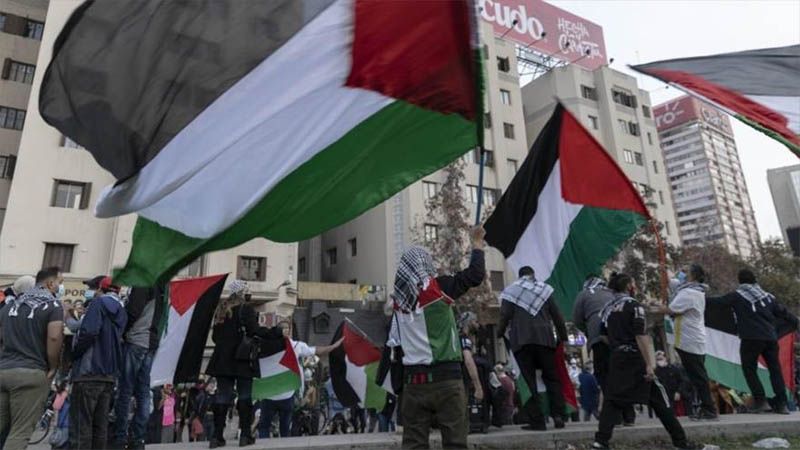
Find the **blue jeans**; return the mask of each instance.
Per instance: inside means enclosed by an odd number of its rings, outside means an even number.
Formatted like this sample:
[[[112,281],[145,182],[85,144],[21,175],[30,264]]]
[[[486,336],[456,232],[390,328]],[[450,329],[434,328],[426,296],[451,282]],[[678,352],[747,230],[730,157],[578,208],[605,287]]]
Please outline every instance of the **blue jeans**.
[[[395,424],[391,417],[379,413],[377,416],[378,418],[379,432],[395,432]]]
[[[122,376],[118,386],[118,394],[115,404],[116,427],[114,437],[116,442],[123,443],[127,441],[130,403],[132,395],[136,400],[136,408],[133,418],[131,432],[132,443],[144,442],[149,413],[151,399],[150,382],[150,373],[154,354],[147,349],[136,345],[126,343],[124,365]]]
[[[293,397],[283,400],[273,400],[265,399],[260,402],[261,414],[258,427],[259,438],[266,438],[270,437],[273,417],[276,412],[279,414],[280,430],[280,437],[289,437],[291,421],[293,409]]]

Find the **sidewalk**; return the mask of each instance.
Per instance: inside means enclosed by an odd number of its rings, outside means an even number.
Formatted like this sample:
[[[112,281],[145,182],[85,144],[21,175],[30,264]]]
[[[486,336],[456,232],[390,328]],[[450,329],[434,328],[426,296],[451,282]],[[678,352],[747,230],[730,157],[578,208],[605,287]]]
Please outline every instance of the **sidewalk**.
[[[564,449],[570,442],[587,441],[593,438],[598,423],[594,421],[589,423],[568,423],[566,429],[541,432],[522,431],[519,426],[507,426],[502,429],[492,428],[488,434],[473,434],[469,436],[469,448],[482,449]],[[792,433],[796,434],[800,428],[800,413],[794,413],[788,416],[767,414],[763,415],[722,415],[719,422],[692,422],[685,418],[681,422],[692,440],[702,442],[704,437],[731,436],[762,434],[766,435]],[[286,450],[309,449],[348,450],[400,449],[401,435],[394,433],[363,434],[354,434],[258,440],[256,444],[247,448],[251,450]],[[659,421],[638,416],[636,427],[615,429],[614,442],[639,443],[646,449],[645,442],[655,437],[668,438]],[[148,445],[147,450],[208,449],[208,442]],[[434,448],[441,448],[439,433],[432,433],[432,444]],[[238,448],[238,442],[229,439],[227,448]],[[49,449],[49,446],[38,445],[28,448],[38,450]]]

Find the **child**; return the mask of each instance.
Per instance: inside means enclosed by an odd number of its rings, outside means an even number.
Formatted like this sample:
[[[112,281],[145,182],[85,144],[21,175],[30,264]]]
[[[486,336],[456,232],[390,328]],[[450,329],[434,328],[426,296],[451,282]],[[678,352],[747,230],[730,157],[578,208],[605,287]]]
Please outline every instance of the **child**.
[[[171,384],[166,384],[162,390],[162,396],[160,404],[160,409],[162,409],[162,420],[161,443],[171,443],[175,442],[174,436],[175,428],[175,409],[176,397]]]

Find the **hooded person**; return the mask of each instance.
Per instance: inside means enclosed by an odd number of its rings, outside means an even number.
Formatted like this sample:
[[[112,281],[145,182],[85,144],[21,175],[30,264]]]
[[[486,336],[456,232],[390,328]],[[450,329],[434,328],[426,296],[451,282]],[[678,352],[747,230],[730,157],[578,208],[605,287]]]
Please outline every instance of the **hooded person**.
[[[399,262],[394,285],[394,307],[397,324],[391,336],[398,340],[403,352],[404,384],[401,411],[404,423],[402,443],[403,448],[429,448],[429,430],[434,420],[438,423],[442,436],[442,447],[447,448],[466,448],[469,425],[465,412],[467,403],[462,372],[463,355],[453,310],[455,301],[473,287],[480,285],[485,279],[484,240],[485,230],[480,226],[472,229],[470,235],[472,246],[469,267],[452,275],[437,275],[430,252],[420,247],[413,247],[405,251]]]
[[[119,296],[120,287],[114,284],[111,277],[104,277],[99,284],[100,295],[90,301],[73,341],[73,361],[71,373],[72,384],[69,432],[71,448],[90,449],[107,448],[108,422],[107,418],[111,404],[114,385],[123,363],[122,335],[127,322],[127,317]]]

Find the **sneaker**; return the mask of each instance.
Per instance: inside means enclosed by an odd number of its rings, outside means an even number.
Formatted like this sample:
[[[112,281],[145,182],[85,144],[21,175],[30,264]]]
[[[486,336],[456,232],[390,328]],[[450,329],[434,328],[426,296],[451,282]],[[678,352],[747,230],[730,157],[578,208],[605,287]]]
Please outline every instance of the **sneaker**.
[[[555,416],[557,417],[553,417],[554,427],[557,429],[561,429],[565,428],[565,423],[562,417]]]
[[[706,447],[705,446],[704,444],[700,444],[689,441],[688,441],[681,445],[676,445],[674,446],[676,450],[702,450]]]
[[[759,399],[761,400],[756,400],[752,406],[747,408],[746,413],[751,414],[760,414],[771,411],[769,404],[767,403],[765,399]]]
[[[595,450],[609,450],[612,448],[607,444],[603,444],[599,442],[595,441],[591,446],[590,449]]]
[[[546,431],[547,429],[546,425],[543,423],[536,423],[538,424],[533,424],[525,425],[521,427],[522,430],[531,431]],[[562,423],[563,425],[563,420]]]
[[[635,422],[624,422],[623,425],[625,427],[633,427],[635,426]]]
[[[211,438],[209,442],[209,448],[212,449],[226,446],[226,440],[222,439]]]
[[[787,406],[784,404],[773,409],[774,414],[789,415],[790,413],[790,411],[789,411]]]
[[[697,415],[690,416],[690,420],[697,421],[717,421],[720,419],[716,413],[708,411],[700,411]]]

